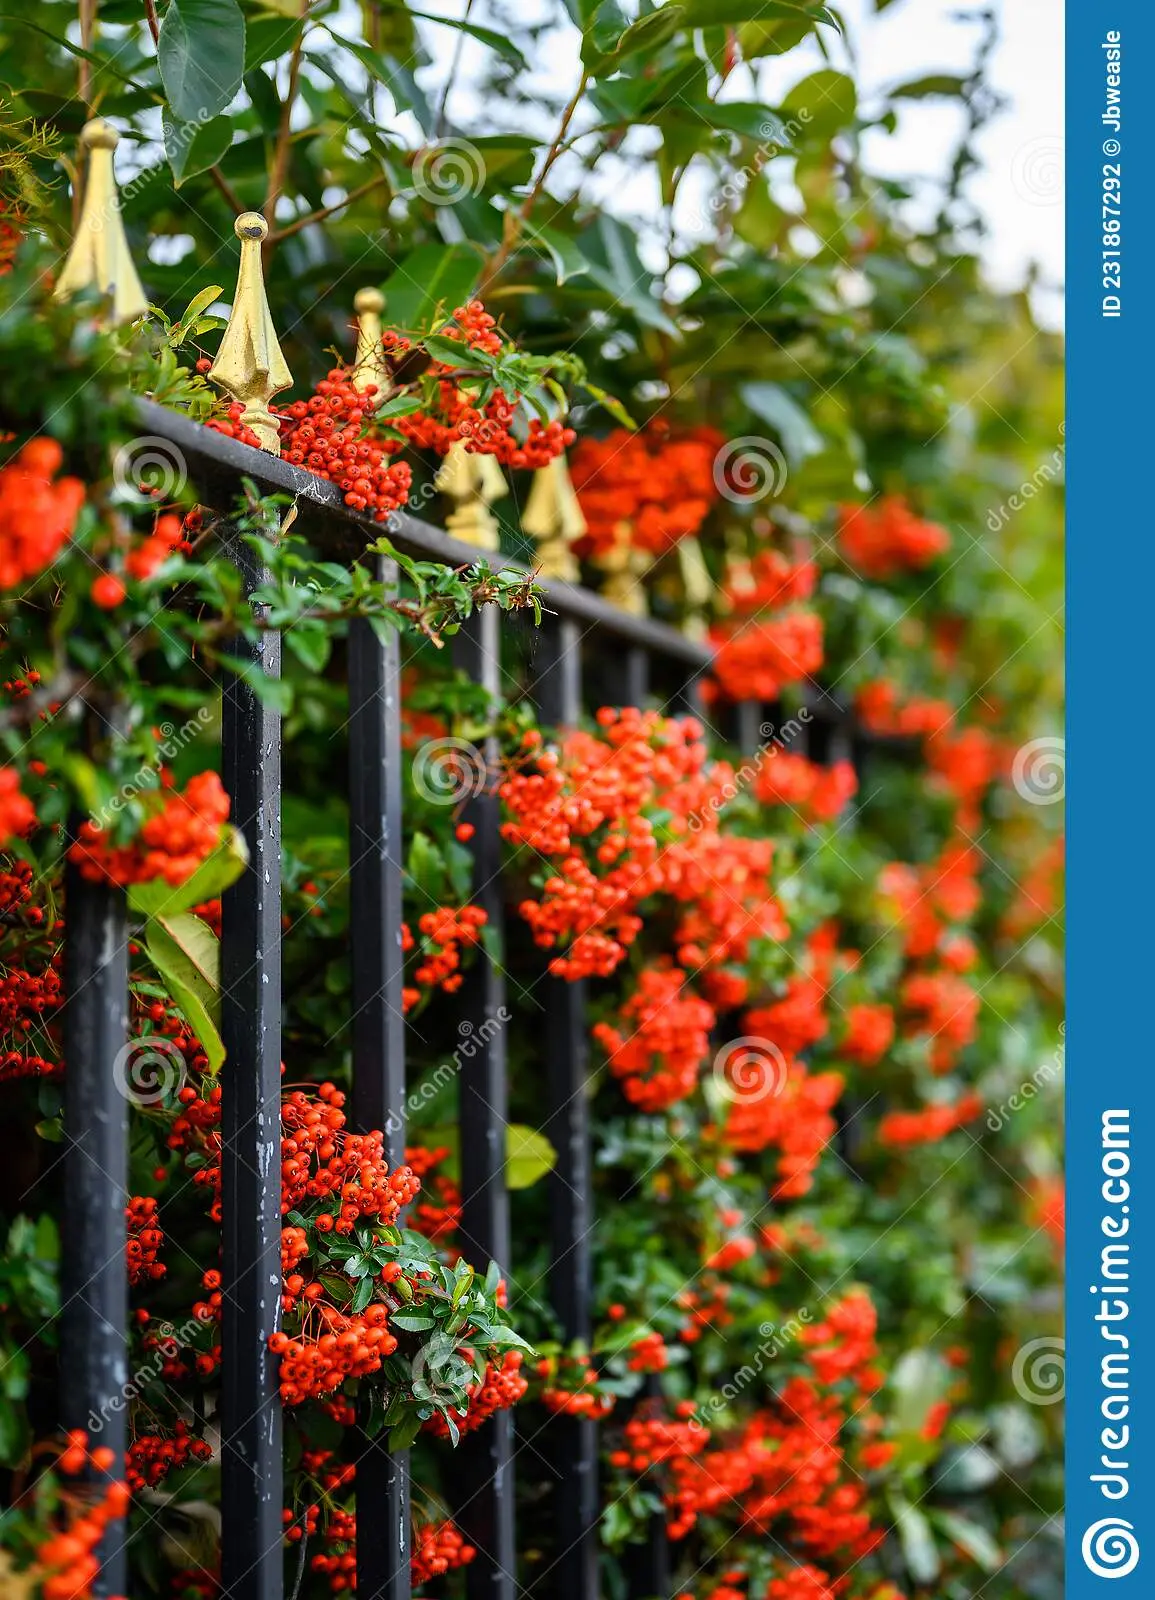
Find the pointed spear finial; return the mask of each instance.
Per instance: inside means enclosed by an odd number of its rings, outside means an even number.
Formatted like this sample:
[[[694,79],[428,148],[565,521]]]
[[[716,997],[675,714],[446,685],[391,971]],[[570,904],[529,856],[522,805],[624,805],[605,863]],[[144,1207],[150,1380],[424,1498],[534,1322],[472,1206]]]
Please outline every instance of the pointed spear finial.
[[[121,137],[118,131],[102,118],[87,121],[80,135],[80,147],[88,152],[87,171],[78,230],[54,290],[55,298],[64,300],[89,287],[112,296],[112,320],[118,322],[133,320],[145,312],[149,306],[130,254],[122,220],[114,174],[113,153]]]
[[[357,342],[352,382],[357,389],[363,390],[375,384],[379,398],[389,389],[390,375],[382,347],[382,316],[386,300],[379,289],[367,287],[355,292],[354,307],[357,318]]]
[[[233,228],[242,245],[234,304],[215,361],[207,376],[243,406],[242,421],[256,433],[264,450],[280,455],[279,424],[269,410],[269,401],[293,381],[281,351],[271,316],[263,279],[261,244],[268,233],[268,224],[259,212],[246,212],[237,217]]]
[[[459,440],[452,445],[443,460],[434,485],[454,502],[454,508],[446,519],[446,530],[459,540],[494,552],[500,547],[498,522],[489,508],[493,501],[508,493],[508,487],[498,464],[491,456],[468,451],[465,441]]]
[[[538,542],[538,566],[543,576],[577,582],[579,575],[579,566],[572,546],[587,533],[587,524],[571,479],[564,455],[560,455],[535,472],[521,520],[523,530]]]

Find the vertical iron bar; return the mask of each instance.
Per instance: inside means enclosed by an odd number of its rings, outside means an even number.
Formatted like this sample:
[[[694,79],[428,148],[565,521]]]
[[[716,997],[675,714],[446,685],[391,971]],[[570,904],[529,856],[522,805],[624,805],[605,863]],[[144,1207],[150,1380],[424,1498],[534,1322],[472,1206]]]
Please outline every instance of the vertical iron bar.
[[[223,690],[223,779],[232,803],[232,817],[249,846],[249,866],[222,897],[222,1035],[228,1057],[222,1075],[221,1175],[222,1179],[222,1595],[228,1600],[279,1600],[283,1592],[283,1470],[277,1364],[268,1343],[279,1324],[281,1287],[280,1138],[281,973],[280,818],[281,783],[279,715],[242,678],[228,674]],[[239,640],[235,652],[273,680],[280,676],[280,636],[269,630],[253,645]],[[238,539],[230,551],[250,593],[263,574],[253,553]]]
[[[544,981],[549,1108],[544,1132],[558,1155],[549,1177],[551,1228],[550,1295],[565,1341],[580,1341],[588,1348],[592,1330],[591,1232],[593,1223],[589,1103],[587,1081],[586,984],[549,976]],[[561,1600],[596,1600],[598,1589],[598,1428],[590,1419],[562,1416],[550,1420],[547,1450],[553,1469],[556,1545],[553,1564],[543,1576],[543,1585]],[[575,727],[581,715],[580,629],[573,619],[550,618],[541,627],[534,663],[534,695],[542,722],[565,729]]]
[[[383,1129],[390,1167],[404,1163],[406,1126],[405,1033],[402,995],[404,960],[401,944],[403,864],[402,819],[400,657],[398,637],[394,629],[382,640],[367,621],[358,618],[350,624],[348,652],[349,702],[350,906],[353,1021],[352,1038],[352,1122],[359,1133]],[[383,1434],[371,1440],[362,1432],[356,1473],[357,1533],[357,1592],[362,1600],[408,1600],[411,1590],[409,1452],[390,1453]],[[397,564],[382,557],[377,575],[389,587],[396,586]]]
[[[110,1446],[116,1458],[106,1477],[123,1479],[126,1436],[126,1334],[128,1302],[125,1217],[127,1174],[128,1106],[133,1084],[131,1048],[128,1044],[128,972],[126,915],[123,891],[86,881],[71,864],[66,877],[65,991],[64,1035],[65,1221],[62,1243],[62,1297],[60,1357],[60,1413],[64,1429],[88,1429],[92,1446]],[[111,1522],[99,1549],[101,1568],[92,1593],[101,1597],[126,1593],[124,1522]]]
[[[464,1256],[483,1273],[492,1259],[508,1274],[510,1259],[509,1204],[505,1181],[507,1106],[505,982],[502,972],[480,951],[462,986],[462,1028],[467,1023],[477,1047],[462,1063],[459,1079],[460,1168],[462,1191],[461,1243]],[[516,1589],[512,1465],[513,1415],[506,1409],[462,1440],[456,1457],[460,1526],[478,1553],[465,1571],[468,1600],[513,1600]],[[469,799],[464,818],[473,825],[474,902],[486,912],[493,936],[501,940],[502,906],[500,883],[500,802],[487,787]],[[454,638],[454,663],[496,699],[500,686],[500,611],[488,605],[477,610]],[[488,741],[484,756],[487,770],[496,765],[496,741]]]
[[[626,650],[625,665],[624,704],[644,709],[649,696],[649,653],[643,646],[631,645]]]
[[[750,756],[755,754],[763,742],[762,725],[763,706],[759,701],[747,700],[738,702],[735,713],[736,741],[743,756]]]

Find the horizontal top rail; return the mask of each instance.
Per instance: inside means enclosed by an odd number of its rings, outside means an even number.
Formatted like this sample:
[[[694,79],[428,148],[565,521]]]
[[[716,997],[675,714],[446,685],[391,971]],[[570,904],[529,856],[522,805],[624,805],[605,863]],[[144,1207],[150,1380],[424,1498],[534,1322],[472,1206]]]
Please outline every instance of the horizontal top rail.
[[[326,513],[326,534],[331,547],[334,526],[347,531],[347,537],[338,541],[339,553],[353,559],[375,538],[385,533],[403,555],[456,567],[484,561],[493,569],[528,573],[531,569],[511,558],[460,541],[404,511],[393,512],[383,524],[347,507],[338,486],[278,457],[231,438],[153,402],[137,401],[138,420],[151,436],[168,440],[180,453],[197,489],[217,510],[229,510],[241,477],[250,477],[264,493],[285,493],[299,498],[302,528],[308,530],[310,507]],[[589,590],[554,578],[541,578],[539,584],[549,610],[602,629],[632,643],[698,668],[708,667],[714,656],[711,646],[689,638],[666,624],[625,612]]]

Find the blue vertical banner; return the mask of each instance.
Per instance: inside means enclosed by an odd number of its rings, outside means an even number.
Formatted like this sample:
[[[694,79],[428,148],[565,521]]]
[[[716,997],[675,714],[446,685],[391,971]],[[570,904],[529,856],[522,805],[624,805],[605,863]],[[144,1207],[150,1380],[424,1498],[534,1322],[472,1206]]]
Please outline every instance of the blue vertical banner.
[[[1155,438],[1150,399],[1155,371],[1155,258],[1150,237],[1155,191],[1155,25],[1149,0],[1078,0],[1067,9],[1067,164],[1069,711],[1069,932],[1067,1298],[1067,1600],[1086,1600],[1109,1593],[1155,1595],[1155,1408],[1151,1360],[1155,1345],[1155,1061],[1150,1057],[1155,971],[1146,920],[1155,898],[1155,859],[1148,841],[1152,808],[1146,702],[1151,691],[1155,609],[1155,522],[1150,509]]]

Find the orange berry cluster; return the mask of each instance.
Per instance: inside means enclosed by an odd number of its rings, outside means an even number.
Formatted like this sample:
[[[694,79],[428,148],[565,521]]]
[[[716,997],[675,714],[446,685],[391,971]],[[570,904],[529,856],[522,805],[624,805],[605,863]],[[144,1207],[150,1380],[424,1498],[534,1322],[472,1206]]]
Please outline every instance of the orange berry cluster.
[[[852,762],[844,760],[825,766],[810,762],[805,756],[773,750],[758,770],[754,786],[756,797],[765,805],[785,804],[807,822],[830,821],[837,817],[857,791],[858,783]]]
[[[583,439],[573,453],[571,471],[588,530],[576,548],[582,556],[601,557],[618,548],[623,524],[628,528],[628,543],[636,549],[658,557],[685,538],[697,533],[720,493],[714,469],[724,436],[710,427],[676,430],[654,421],[637,433],[618,428],[603,439]]]
[[[598,1389],[598,1375],[588,1354],[576,1351],[542,1358],[535,1363],[534,1372],[541,1386],[539,1396],[544,1406],[552,1413],[602,1420],[613,1410],[615,1402],[613,1394]]]
[[[105,837],[104,830],[90,820],[83,823],[68,855],[87,880],[123,886],[159,878],[174,886],[186,882],[220,842],[222,825],[227,821],[230,801],[216,772],[205,772],[191,778],[183,792],[168,790],[143,823],[138,837],[128,846],[117,846]]]
[[[761,551],[753,560],[730,567],[723,590],[728,611],[724,619],[711,631],[716,653],[712,671],[722,694],[732,700],[775,700],[784,686],[816,673],[823,663],[823,628],[817,613],[796,607],[812,595],[818,575],[815,563],[807,558],[794,562],[777,550]]]
[[[322,1300],[323,1286],[318,1283],[305,1286],[301,1287],[323,1330],[317,1338],[293,1337],[281,1330],[270,1337],[269,1347],[280,1358],[280,1395],[285,1405],[294,1405],[332,1393],[348,1379],[358,1379],[380,1370],[383,1359],[397,1349],[397,1339],[387,1330],[388,1310],[382,1303],[371,1304],[360,1314],[345,1315]],[[310,1296],[312,1287],[319,1293]]]
[[[889,1050],[895,1038],[895,1025],[893,1007],[884,1003],[872,1004],[860,1003],[847,1007],[845,1015],[845,1031],[839,1046],[840,1054],[864,1067],[874,1066]]]
[[[602,1022],[595,1025],[591,1034],[606,1052],[609,1069],[622,1083],[623,1092],[632,1105],[649,1114],[660,1112],[690,1094],[696,1085],[699,1068],[709,1051],[709,1035],[716,1019],[713,1007],[688,987],[685,972],[674,966],[645,968],[638,976],[637,987],[619,1011],[621,1027]]]
[[[19,773],[13,768],[0,766],[0,847],[6,846],[12,838],[21,836],[32,828],[36,820],[35,810],[32,803],[21,791]]]
[[[35,577],[50,566],[72,535],[85,497],[85,485],[75,477],[54,478],[63,461],[63,450],[55,440],[39,437],[26,443],[15,458],[0,468],[0,589],[10,589]]]
[[[478,906],[468,905],[456,909],[444,906],[423,914],[417,923],[422,939],[422,958],[413,970],[411,983],[403,988],[403,1008],[408,1011],[421,1001],[423,988],[429,991],[439,987],[445,993],[456,993],[463,981],[461,969],[462,952],[477,945],[488,919],[486,912]],[[417,942],[408,924],[402,923],[401,934],[402,950],[407,954],[417,949]]]
[[[422,1584],[433,1578],[466,1565],[474,1559],[476,1552],[451,1520],[429,1522],[415,1530],[411,1554],[411,1579],[414,1586]]]
[[[900,496],[886,496],[873,505],[839,507],[838,541],[843,554],[852,568],[867,578],[885,580],[903,572],[925,568],[950,547],[950,535],[941,526],[918,518]]]
[[[637,1339],[630,1345],[626,1365],[630,1371],[653,1374],[665,1370],[669,1363],[669,1352],[660,1334],[656,1332],[648,1332]]]
[[[314,1221],[319,1230],[349,1235],[358,1221],[367,1220],[386,1226],[394,1224],[401,1210],[417,1193],[421,1183],[409,1167],[389,1170],[384,1151],[384,1136],[379,1129],[362,1135],[345,1132],[344,1095],[329,1081],[320,1085],[314,1098],[299,1089],[284,1098],[282,1110],[282,1213],[305,1207],[312,1201],[320,1201],[325,1208]]]
[[[394,419],[395,425],[412,446],[445,455],[454,444],[462,441],[469,453],[490,455],[510,469],[540,468],[561,454],[575,439],[575,431],[557,420],[544,423],[536,417],[530,419],[521,438],[513,431],[518,399],[498,388],[480,409],[453,377],[456,368],[435,360],[427,371],[437,381],[433,409],[419,410]],[[465,347],[460,368],[469,368],[468,348],[494,356],[502,351],[502,339],[496,331],[496,322],[478,299],[454,310],[452,322],[439,331],[442,337],[461,341]],[[410,349],[410,341],[390,332],[384,339],[386,355],[395,361]]]
[[[89,1496],[67,1526],[52,1533],[37,1549],[36,1565],[48,1574],[41,1580],[40,1593],[44,1600],[87,1600],[99,1571],[99,1561],[96,1550],[110,1523],[125,1517],[131,1495],[126,1482],[114,1481],[107,1484],[99,1499]],[[67,1445],[57,1461],[59,1471],[75,1477],[89,1468],[100,1474],[107,1474],[115,1463],[114,1451],[104,1446],[89,1450],[87,1433],[83,1428],[69,1431]],[[73,1495],[64,1494],[64,1505],[71,1508],[75,1503]],[[119,1595],[110,1600],[125,1600]]]

